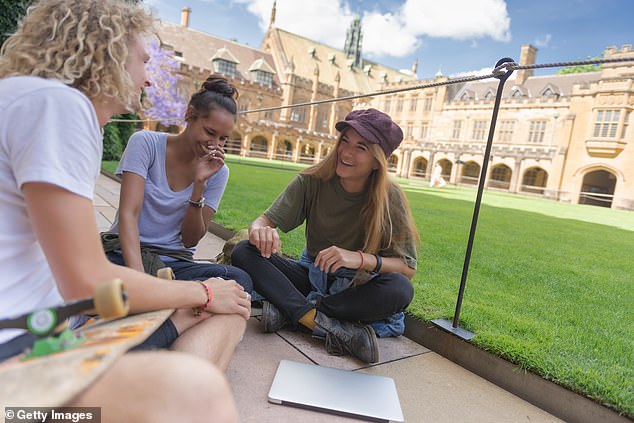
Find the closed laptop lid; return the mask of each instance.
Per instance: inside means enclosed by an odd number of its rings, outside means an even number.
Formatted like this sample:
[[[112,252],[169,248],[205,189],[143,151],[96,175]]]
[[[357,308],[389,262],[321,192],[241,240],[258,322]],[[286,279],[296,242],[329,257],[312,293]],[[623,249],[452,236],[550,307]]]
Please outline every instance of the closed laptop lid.
[[[403,416],[395,384],[392,378],[361,373],[302,363],[286,360],[281,360],[269,392],[268,398],[270,402],[362,418],[374,421],[384,421],[403,422]]]

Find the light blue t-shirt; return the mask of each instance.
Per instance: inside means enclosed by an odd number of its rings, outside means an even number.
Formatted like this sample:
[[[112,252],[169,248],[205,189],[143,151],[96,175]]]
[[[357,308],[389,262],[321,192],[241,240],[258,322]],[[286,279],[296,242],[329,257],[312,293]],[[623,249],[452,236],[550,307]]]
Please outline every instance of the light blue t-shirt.
[[[180,192],[172,191],[167,181],[165,165],[166,159],[166,146],[168,134],[164,133],[144,130],[131,135],[118,167],[116,174],[120,176],[125,172],[134,172],[145,179],[144,199],[138,225],[139,229],[140,241],[158,247],[175,250],[188,250],[194,252],[195,248],[185,248],[182,243],[181,228],[184,217],[193,188],[193,183]],[[229,170],[225,164],[217,173],[207,180],[204,195],[207,206],[217,211],[228,180]],[[118,233],[118,210],[115,220],[109,232]]]

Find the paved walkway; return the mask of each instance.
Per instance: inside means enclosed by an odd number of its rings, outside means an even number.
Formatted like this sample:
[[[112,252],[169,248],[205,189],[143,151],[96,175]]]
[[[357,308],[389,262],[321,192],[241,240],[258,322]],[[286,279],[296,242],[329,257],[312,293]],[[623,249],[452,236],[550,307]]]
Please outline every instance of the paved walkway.
[[[267,395],[279,361],[284,359],[392,377],[395,381],[406,422],[526,422],[556,422],[560,420],[407,338],[380,339],[381,362],[371,366],[349,357],[333,357],[326,354],[321,344],[304,333],[287,331],[271,334],[262,333],[259,324],[259,310],[255,308],[243,341],[237,349],[227,373],[243,422],[300,422],[304,423],[360,421],[343,417],[267,403]],[[119,194],[119,183],[101,175],[97,186],[94,207],[99,230],[108,229],[115,215]],[[213,258],[219,253],[224,241],[210,233],[201,241],[195,258],[203,260]]]

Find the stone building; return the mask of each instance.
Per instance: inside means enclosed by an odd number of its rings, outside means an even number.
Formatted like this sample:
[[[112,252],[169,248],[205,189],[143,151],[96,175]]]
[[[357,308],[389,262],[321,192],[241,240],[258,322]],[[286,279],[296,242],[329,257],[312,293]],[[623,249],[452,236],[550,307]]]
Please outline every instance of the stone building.
[[[183,9],[181,25],[163,21],[158,32],[163,43],[181,63],[181,91],[186,99],[211,72],[223,73],[239,87],[241,114],[227,151],[239,155],[311,163],[317,162],[329,152],[336,139],[334,124],[354,108],[374,107],[390,114],[403,128],[405,141],[389,160],[392,172],[401,177],[428,180],[434,167],[440,164],[445,179],[456,185],[476,185],[479,178],[498,80],[493,79],[344,101],[266,111],[250,112],[258,109],[296,104],[398,88],[405,88],[428,82],[452,81],[440,74],[430,81],[417,81],[415,62],[412,71],[400,71],[363,59],[361,52],[363,35],[359,17],[352,22],[342,51],[275,27],[275,2],[269,26],[259,49],[215,37],[188,27],[189,8]],[[488,167],[487,184],[489,188],[556,199],[562,201],[634,210],[634,136],[631,128],[634,103],[634,53],[630,45],[605,49],[604,58],[632,58],[633,62],[603,65],[600,72],[537,76],[530,70],[517,71],[505,84],[493,143],[492,158]],[[519,64],[534,64],[537,56],[537,48],[525,44],[521,51]]]
[[[367,93],[378,90],[388,81],[416,81],[414,74],[401,72],[361,58],[361,26],[358,17],[352,24],[344,50],[336,49],[275,27],[275,8],[274,4],[269,28],[259,49],[226,40],[188,28],[190,8],[183,8],[181,25],[162,21],[158,33],[164,48],[173,50],[175,58],[181,62],[179,90],[183,98],[188,98],[211,72],[224,74],[240,89],[239,106],[242,113],[227,148],[227,152],[249,156],[312,163],[318,162],[330,151],[336,139],[334,123],[342,119],[357,103],[346,101],[269,111],[249,112],[253,110]]]
[[[629,44],[619,49],[612,47],[605,50],[604,58],[632,58],[632,62],[603,65],[600,72],[533,76],[533,70],[522,70],[505,83],[486,180],[489,188],[525,194],[542,196],[572,203],[589,204],[634,210],[634,134],[630,128],[634,103],[634,52]],[[390,159],[393,171],[401,177],[428,179],[434,166],[441,165],[445,179],[454,184],[476,185],[479,179],[484,150],[487,139],[498,80],[483,80],[375,98],[372,104],[390,114],[404,129],[406,140]],[[530,45],[523,45],[519,64],[534,64],[538,50]],[[438,74],[435,82],[447,79]],[[390,83],[386,88],[405,85]]]

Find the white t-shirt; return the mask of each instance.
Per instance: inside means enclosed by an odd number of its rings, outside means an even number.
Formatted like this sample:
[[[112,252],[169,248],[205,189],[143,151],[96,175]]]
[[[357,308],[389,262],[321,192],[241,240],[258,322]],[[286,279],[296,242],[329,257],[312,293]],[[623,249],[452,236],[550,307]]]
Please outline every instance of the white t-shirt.
[[[57,288],[47,261],[30,223],[21,186],[27,182],[45,182],[59,186],[73,193],[92,200],[96,181],[99,174],[103,147],[101,133],[96,113],[90,100],[79,91],[55,80],[21,76],[0,79],[0,319],[19,315],[29,311],[62,303],[62,298]],[[0,330],[0,344],[22,332],[14,330]],[[60,240],[59,248],[66,248],[72,255],[73,245],[62,245]]]

